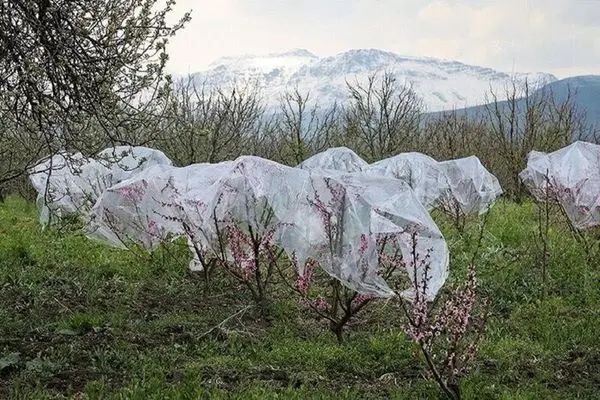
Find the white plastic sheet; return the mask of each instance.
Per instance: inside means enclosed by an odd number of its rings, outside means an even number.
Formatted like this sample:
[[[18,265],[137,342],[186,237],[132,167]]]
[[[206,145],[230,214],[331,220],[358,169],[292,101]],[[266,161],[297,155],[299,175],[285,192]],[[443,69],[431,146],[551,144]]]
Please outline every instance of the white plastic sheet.
[[[96,159],[105,165],[110,169],[111,178],[112,184],[117,183],[156,165],[172,165],[171,160],[162,152],[158,150],[142,146],[114,146],[106,149],[98,153]]]
[[[96,199],[110,184],[109,170],[102,164],[95,160],[86,158],[80,153],[71,154],[67,153],[61,153],[39,163],[30,171],[30,181],[38,194],[36,203],[40,212],[40,223],[45,225],[55,218],[59,218],[66,214],[85,214],[93,205]]]
[[[527,166],[520,174],[521,180],[538,201],[547,201],[560,204],[575,228],[580,229],[586,229],[600,224],[600,146],[592,143],[578,141],[570,145],[551,153],[532,151],[528,156]]]
[[[303,225],[313,239],[318,231],[317,240],[310,242],[306,250],[311,258],[317,258],[327,271],[350,287],[361,292],[383,297],[390,294],[389,288],[380,277],[377,240],[383,237],[389,237],[388,245],[384,251],[390,251],[390,247],[399,248],[406,264],[405,269],[410,279],[422,284],[426,263],[428,272],[427,296],[431,299],[436,295],[448,276],[448,264],[449,254],[445,239],[428,213],[409,186],[404,182],[396,179],[365,174],[330,174],[316,171],[311,173],[311,184],[322,203],[326,205],[334,217],[333,221],[344,221],[339,228],[344,233],[339,253],[322,252],[323,248],[327,249],[328,243],[326,232],[322,230],[323,223],[315,223]],[[408,299],[414,295],[413,289],[407,289],[400,294]],[[412,260],[413,245],[419,260]],[[297,216],[302,221],[308,221],[300,215]],[[361,254],[361,246],[367,247]],[[413,242],[413,231],[417,240]],[[429,261],[424,263],[426,257]]]
[[[448,272],[448,250],[442,235],[409,186],[400,180],[359,174],[330,173],[289,167],[257,157],[245,156],[230,162],[217,164],[199,164],[185,168],[152,168],[107,190],[94,207],[95,228],[89,235],[120,247],[132,240],[151,250],[161,241],[174,236],[188,236],[190,249],[196,247],[207,253],[216,253],[220,251],[216,233],[225,231],[231,224],[271,239],[289,255],[297,258],[301,273],[304,262],[310,259],[317,261],[327,272],[347,286],[360,292],[380,297],[388,297],[395,294],[380,274],[376,241],[382,235],[392,235],[404,258],[410,260],[412,249],[409,232],[418,231],[417,252],[430,260],[428,294],[433,298],[445,280]],[[424,266],[418,262],[416,280],[421,281]],[[190,267],[200,269],[199,257],[194,257]],[[408,275],[415,279],[413,268],[407,268]],[[335,246],[331,247],[331,235],[335,236]],[[235,260],[235,254],[227,253],[230,260]],[[411,291],[402,294],[410,297]]]
[[[444,194],[440,200],[441,208],[453,215],[464,216],[472,214],[481,214],[486,212],[493,205],[495,201],[503,192],[498,179],[485,168],[477,157],[472,156],[463,158],[440,162],[439,165],[445,173],[449,186],[449,190]]]
[[[301,163],[297,167],[302,169],[319,170],[332,170],[346,172],[358,172],[368,169],[369,165],[366,161],[361,158],[352,150],[346,147],[335,147],[314,155]]]
[[[435,208],[440,199],[450,188],[450,186],[444,170],[436,160],[431,157],[421,153],[416,152],[400,153],[395,156],[376,162],[370,165],[367,171],[373,174],[398,179],[404,181],[412,188],[420,202],[429,210]]]
[[[118,146],[113,148],[105,149],[95,157],[85,157],[80,153],[70,153],[64,152],[42,160],[30,171],[30,181],[38,193],[37,202],[40,213],[40,223],[44,225],[53,222],[53,218],[59,218],[64,215],[73,213],[86,218],[97,199],[106,189],[121,181],[157,164],[170,165],[171,161],[160,151],[145,147]]]
[[[274,237],[279,245],[290,255],[295,254],[301,267],[308,259],[315,260],[330,274],[347,286],[362,293],[387,298],[395,294],[379,273],[376,237],[386,234],[394,234],[404,257],[408,259],[412,250],[412,243],[406,233],[409,227],[418,231],[417,251],[422,257],[429,253],[429,278],[428,293],[433,298],[447,277],[448,251],[444,238],[409,186],[398,180],[361,174],[351,174],[329,173],[323,170],[305,171],[256,157],[242,157],[237,159],[231,173],[224,176],[216,183],[216,199],[207,209],[217,211],[216,215],[225,220],[229,218],[248,224],[256,232],[274,231]],[[417,281],[422,280],[423,264],[417,267]],[[414,278],[413,269],[406,268],[410,278]],[[270,211],[273,215],[267,222],[264,218]],[[412,292],[408,290],[402,294],[409,297]],[[331,248],[332,234],[336,244]]]
[[[209,216],[201,214],[204,209],[203,205],[213,200],[215,192],[210,188],[221,176],[229,171],[231,162],[225,162],[216,164],[201,163],[179,168],[169,165],[156,165],[107,189],[99,198],[93,208],[89,224],[86,228],[86,235],[90,238],[118,248],[125,248],[134,243],[149,251],[154,250],[159,244],[168,239],[186,235],[185,222],[192,224],[201,222],[193,219],[201,218],[203,222]],[[201,266],[191,241],[187,241],[194,257],[190,265],[191,270],[200,270]]]

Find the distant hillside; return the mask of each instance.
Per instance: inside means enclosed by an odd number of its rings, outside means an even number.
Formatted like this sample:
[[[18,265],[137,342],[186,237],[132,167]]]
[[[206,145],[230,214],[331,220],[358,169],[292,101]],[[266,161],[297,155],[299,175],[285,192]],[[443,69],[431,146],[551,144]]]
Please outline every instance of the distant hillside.
[[[567,95],[569,86],[575,93],[577,106],[586,111],[587,122],[600,128],[600,75],[587,75],[568,78],[551,83],[545,86],[552,90],[554,97],[560,101],[564,101]]]
[[[576,107],[586,113],[586,123],[600,129],[600,75],[587,75],[567,78],[552,82],[544,86],[535,93],[539,94],[546,93],[551,93],[554,98],[557,102],[564,102],[566,99],[570,90],[573,96]],[[485,114],[486,110],[486,105],[480,105],[455,110],[471,117],[477,117]],[[520,100],[517,108],[524,111],[524,100]],[[507,101],[503,101],[498,104],[501,108],[509,106]],[[440,112],[428,113],[427,116],[432,117],[438,116]]]

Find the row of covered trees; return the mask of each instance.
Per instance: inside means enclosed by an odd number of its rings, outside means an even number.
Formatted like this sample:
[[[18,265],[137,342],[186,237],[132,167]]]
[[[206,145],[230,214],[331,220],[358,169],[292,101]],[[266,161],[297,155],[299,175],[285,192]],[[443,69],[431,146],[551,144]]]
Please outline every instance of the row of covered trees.
[[[593,128],[585,124],[585,115],[575,104],[576,93],[570,90],[564,99],[558,100],[549,89],[533,90],[527,82],[521,86],[514,83],[501,94],[490,90],[488,104],[469,111],[457,110],[426,114],[423,103],[412,87],[399,84],[393,74],[384,73],[372,76],[365,82],[348,82],[348,101],[344,104],[321,105],[307,93],[292,88],[280,96],[277,110],[267,109],[259,88],[250,84],[227,88],[209,88],[191,77],[174,82],[168,117],[164,119],[160,138],[153,143],[181,165],[199,162],[214,162],[244,154],[254,154],[295,166],[312,155],[327,148],[342,145],[352,148],[363,158],[372,162],[403,152],[419,151],[441,160],[476,155],[500,180],[509,197],[519,200],[525,194],[517,175],[525,167],[527,155],[531,150],[550,151],[560,148],[576,139],[593,137]]]
[[[518,200],[524,193],[517,175],[525,166],[527,153],[532,150],[550,151],[591,133],[575,103],[575,93],[571,92],[560,102],[550,91],[514,84],[503,93],[489,92],[489,103],[473,112],[456,111],[427,114],[422,101],[412,87],[399,83],[393,74],[383,73],[369,77],[366,82],[347,82],[348,101],[344,104],[320,105],[314,95],[291,88],[279,98],[277,110],[267,109],[259,87],[251,82],[228,87],[209,87],[191,77],[173,81],[164,74],[167,40],[184,26],[190,15],[186,14],[172,24],[168,22],[175,1],[139,0],[64,2],[9,0],[0,3],[0,188],[6,191],[40,158],[65,149],[90,154],[113,144],[148,145],[162,150],[179,165],[230,159],[242,154],[254,154],[293,165],[326,148],[341,145],[349,146],[368,161],[375,161],[401,152],[420,151],[442,160],[476,154],[500,180],[507,194]]]

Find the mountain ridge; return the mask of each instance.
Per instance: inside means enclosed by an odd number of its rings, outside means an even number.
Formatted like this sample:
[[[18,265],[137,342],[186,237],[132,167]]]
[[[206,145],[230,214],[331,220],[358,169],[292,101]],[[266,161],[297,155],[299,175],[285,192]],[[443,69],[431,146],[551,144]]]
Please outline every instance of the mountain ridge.
[[[500,92],[513,78],[519,82],[528,79],[536,88],[558,80],[554,75],[542,72],[508,74],[491,68],[468,64],[454,60],[431,57],[401,55],[393,52],[376,49],[353,49],[328,56],[320,57],[305,49],[299,48],[284,52],[255,55],[228,56],[220,58],[209,65],[207,69],[192,74],[194,81],[209,86],[226,86],[234,83],[250,82],[258,84],[262,91],[268,107],[275,107],[280,95],[287,90],[297,88],[304,94],[310,93],[311,100],[325,106],[335,103],[344,103],[347,99],[347,82],[357,82],[364,83],[370,75],[390,72],[396,76],[400,84],[410,84],[418,95],[422,98],[427,111],[433,112],[479,105],[485,103],[485,95],[491,87]]]
[[[531,96],[551,96],[557,104],[564,103],[570,96],[573,106],[579,111],[584,112],[583,116],[588,127],[594,129],[600,129],[600,75],[581,75],[560,79],[547,84],[531,93]],[[485,104],[475,106],[455,109],[454,111],[469,118],[478,118],[487,114]],[[524,114],[527,107],[523,98],[517,98],[516,109],[520,111],[516,117],[525,118]],[[509,104],[506,100],[500,100],[497,105],[501,109],[508,110]],[[426,113],[427,118],[434,118],[440,115],[443,111]]]

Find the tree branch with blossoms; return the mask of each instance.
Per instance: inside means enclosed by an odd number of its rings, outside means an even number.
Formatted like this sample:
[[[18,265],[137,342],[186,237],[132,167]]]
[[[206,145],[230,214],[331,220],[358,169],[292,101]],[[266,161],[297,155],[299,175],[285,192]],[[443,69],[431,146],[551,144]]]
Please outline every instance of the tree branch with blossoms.
[[[431,377],[440,387],[449,399],[460,399],[460,379],[467,374],[473,366],[483,334],[489,310],[487,299],[481,300],[482,310],[476,309],[478,281],[473,263],[469,267],[467,279],[463,286],[454,288],[449,291],[446,299],[439,307],[428,301],[428,289],[431,265],[428,253],[422,257],[417,251],[418,236],[415,230],[411,233],[412,243],[411,259],[408,264],[413,271],[412,285],[414,290],[414,296],[409,301],[398,296],[407,321],[406,332],[419,348]],[[416,279],[418,270],[423,271],[420,282]]]
[[[212,249],[203,249],[195,245],[200,261],[205,260],[208,250],[214,254],[217,265],[223,268],[248,289],[254,301],[265,317],[268,313],[269,297],[269,287],[272,281],[275,269],[283,254],[283,250],[279,248],[275,240],[275,234],[282,224],[276,221],[273,211],[265,201],[258,201],[252,196],[246,199],[246,207],[255,207],[262,202],[264,207],[256,221],[242,220],[234,216],[230,211],[226,211],[220,219],[217,213],[217,208],[221,202],[219,201],[212,213],[212,222],[206,222],[214,228],[216,239]],[[193,231],[201,231],[206,228],[200,226],[190,228],[190,234],[194,235]],[[198,239],[192,241],[198,244]]]
[[[340,343],[344,341],[343,333],[348,324],[370,303],[378,298],[374,296],[354,290],[342,284],[340,266],[337,265],[344,256],[344,249],[352,244],[349,236],[345,230],[344,222],[347,218],[347,193],[345,187],[329,178],[324,179],[330,195],[328,201],[324,201],[316,189],[312,197],[307,198],[309,203],[320,219],[326,240],[324,244],[317,249],[317,255],[314,259],[298,260],[295,253],[291,258],[291,265],[296,273],[294,278],[285,275],[280,268],[278,269],[283,281],[300,299],[300,304],[314,313],[318,317],[329,321],[329,328]],[[372,267],[369,263],[369,247],[375,245],[377,254],[373,254],[378,265],[376,273],[385,279],[393,275],[396,270],[404,268],[402,256],[395,234],[373,234],[367,231],[359,236],[355,254],[356,262],[355,268],[360,275],[358,279],[367,280]],[[305,263],[301,269],[300,262]]]

